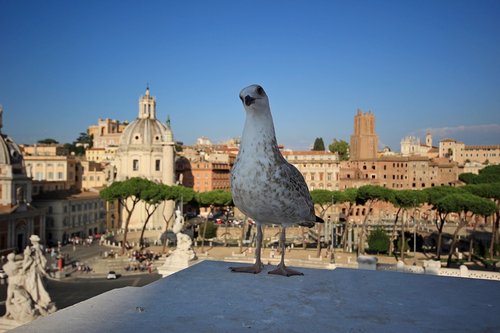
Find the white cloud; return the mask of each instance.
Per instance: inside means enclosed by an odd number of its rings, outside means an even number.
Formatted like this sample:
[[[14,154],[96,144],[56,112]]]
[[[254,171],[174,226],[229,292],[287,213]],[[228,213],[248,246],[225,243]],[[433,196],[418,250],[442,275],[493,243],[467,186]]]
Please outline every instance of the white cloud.
[[[421,132],[430,132],[433,136],[444,137],[452,137],[457,135],[466,134],[484,134],[486,133],[493,134],[497,133],[500,137],[500,124],[484,124],[482,125],[464,125],[453,127],[429,128],[429,129],[418,131]]]
[[[417,130],[416,132],[411,134],[423,139],[428,132],[432,133],[434,144],[435,144],[440,140],[446,138],[450,138],[462,141],[466,144],[500,144],[500,124],[483,124],[481,125],[464,125],[452,127],[430,128]]]

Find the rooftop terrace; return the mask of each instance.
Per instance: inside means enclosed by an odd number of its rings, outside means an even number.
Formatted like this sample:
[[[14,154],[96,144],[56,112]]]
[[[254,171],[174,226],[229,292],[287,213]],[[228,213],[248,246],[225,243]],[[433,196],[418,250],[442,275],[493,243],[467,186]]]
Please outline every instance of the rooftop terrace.
[[[259,275],[231,273],[227,267],[241,264],[216,261],[205,261],[141,288],[129,287],[113,290],[20,327],[11,332],[251,332],[429,332],[500,332],[500,320],[497,315],[500,308],[500,283],[495,281],[343,268],[325,270],[301,268],[304,276],[285,277],[266,274],[269,266]]]

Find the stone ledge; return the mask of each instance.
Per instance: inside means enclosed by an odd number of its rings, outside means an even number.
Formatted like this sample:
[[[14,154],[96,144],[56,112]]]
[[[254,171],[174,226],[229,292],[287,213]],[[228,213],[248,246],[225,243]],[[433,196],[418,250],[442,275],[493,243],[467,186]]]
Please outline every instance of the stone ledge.
[[[439,331],[458,332],[500,331],[500,322],[493,314],[500,310],[500,284],[494,281],[451,278],[419,274],[403,274],[395,272],[346,269],[325,270],[298,268],[305,276],[284,277],[266,274],[272,268],[267,265],[261,274],[232,273],[228,268],[235,265],[224,262],[205,261],[141,288],[129,287],[113,290],[13,330],[12,332],[131,332],[239,332],[243,331],[270,332],[415,332]]]

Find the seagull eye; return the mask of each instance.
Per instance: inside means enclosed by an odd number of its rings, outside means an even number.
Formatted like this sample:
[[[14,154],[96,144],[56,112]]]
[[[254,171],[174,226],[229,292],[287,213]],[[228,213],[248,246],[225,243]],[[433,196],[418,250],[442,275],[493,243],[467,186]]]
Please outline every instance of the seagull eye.
[[[264,91],[262,87],[258,86],[256,90],[256,91],[259,95],[263,95]]]

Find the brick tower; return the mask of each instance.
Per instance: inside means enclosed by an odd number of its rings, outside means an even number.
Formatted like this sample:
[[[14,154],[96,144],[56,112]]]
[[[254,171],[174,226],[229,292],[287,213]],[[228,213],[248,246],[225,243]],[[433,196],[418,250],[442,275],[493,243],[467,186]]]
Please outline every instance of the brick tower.
[[[364,113],[359,108],[354,119],[354,132],[351,136],[350,145],[350,160],[359,160],[374,159],[377,157],[378,141],[378,137],[375,131],[375,116],[371,111]]]

